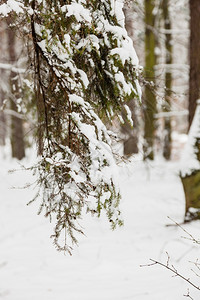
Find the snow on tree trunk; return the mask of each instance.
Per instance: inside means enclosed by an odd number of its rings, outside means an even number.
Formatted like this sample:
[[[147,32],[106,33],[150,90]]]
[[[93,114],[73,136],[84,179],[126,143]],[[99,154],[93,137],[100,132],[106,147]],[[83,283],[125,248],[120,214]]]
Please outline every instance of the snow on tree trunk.
[[[126,103],[129,108],[131,112],[132,118],[134,121],[133,127],[127,119],[125,111],[122,111],[123,124],[121,124],[121,130],[124,136],[124,144],[123,142],[124,150],[124,155],[129,156],[133,154],[138,153],[139,149],[138,148],[138,134],[139,134],[137,110],[138,110],[136,98]],[[133,12],[131,8],[127,7],[123,9],[125,17],[125,27],[130,38],[133,40],[134,33],[133,24]]]

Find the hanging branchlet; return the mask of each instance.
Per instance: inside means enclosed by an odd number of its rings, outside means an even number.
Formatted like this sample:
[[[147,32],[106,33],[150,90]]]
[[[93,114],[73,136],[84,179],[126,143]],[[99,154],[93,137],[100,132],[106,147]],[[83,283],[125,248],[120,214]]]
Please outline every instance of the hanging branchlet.
[[[46,1],[32,0],[20,1],[15,0],[18,6],[17,17],[26,19],[32,39],[34,63],[35,70],[33,79],[35,83],[36,104],[38,116],[38,131],[39,157],[37,166],[38,184],[42,198],[39,213],[44,212],[46,217],[50,217],[55,224],[55,230],[52,236],[57,249],[71,252],[72,246],[77,243],[76,233],[84,233],[79,223],[84,211],[99,216],[104,209],[112,228],[122,224],[119,208],[120,192],[115,176],[117,168],[112,149],[112,140],[102,120],[110,120],[117,114],[121,112],[122,107],[129,99],[140,98],[140,88],[138,82],[138,61],[131,40],[124,29],[122,7],[117,7],[118,2],[103,0],[99,1],[73,0]]]

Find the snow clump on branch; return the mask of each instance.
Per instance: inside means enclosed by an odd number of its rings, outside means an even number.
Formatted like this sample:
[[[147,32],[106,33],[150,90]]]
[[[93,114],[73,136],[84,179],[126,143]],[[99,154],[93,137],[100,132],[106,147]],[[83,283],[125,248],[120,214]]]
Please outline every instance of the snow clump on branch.
[[[120,115],[123,105],[131,124],[130,112],[127,108],[126,102],[134,98],[140,101],[141,91],[138,82],[138,59],[131,40],[128,36],[124,26],[123,1],[103,0],[61,0],[55,1],[47,0],[43,1],[35,0],[9,0],[0,6],[0,14],[6,17],[9,13],[16,16],[15,20],[26,23],[24,33],[32,44],[33,54],[31,58],[35,69],[30,71],[35,85],[35,104],[38,116],[38,141],[40,154],[37,165],[38,183],[40,190],[38,194],[43,197],[39,212],[45,210],[45,215],[55,218],[54,242],[58,250],[71,251],[70,242],[65,238],[70,236],[72,243],[77,243],[75,232],[83,233],[79,223],[84,210],[100,217],[102,209],[106,211],[107,216],[112,228],[122,224],[119,208],[120,193],[116,177],[117,167],[112,148],[111,136],[103,122],[112,121],[110,116]]]

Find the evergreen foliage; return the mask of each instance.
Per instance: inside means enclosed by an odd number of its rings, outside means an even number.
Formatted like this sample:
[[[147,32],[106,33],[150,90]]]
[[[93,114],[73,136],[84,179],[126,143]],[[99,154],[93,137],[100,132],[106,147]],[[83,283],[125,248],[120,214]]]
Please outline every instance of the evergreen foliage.
[[[35,107],[37,107],[38,121],[38,130],[37,134],[39,149],[39,156],[36,168],[40,190],[37,196],[42,195],[42,201],[39,212],[45,211],[45,215],[55,218],[54,242],[58,250],[71,251],[70,242],[66,240],[66,236],[71,237],[72,243],[77,243],[75,232],[83,232],[78,222],[84,210],[99,217],[103,208],[106,212],[107,216],[112,228],[122,224],[119,208],[120,193],[115,178],[116,163],[112,149],[112,139],[104,124],[121,111],[123,105],[130,99],[140,94],[137,78],[137,60],[131,40],[124,29],[122,7],[120,3],[108,0],[70,0],[22,1],[8,0],[6,4],[0,5],[0,11],[3,15],[14,14],[19,22],[26,24],[24,32],[29,40],[32,36],[32,59],[35,70],[30,70],[35,87]]]

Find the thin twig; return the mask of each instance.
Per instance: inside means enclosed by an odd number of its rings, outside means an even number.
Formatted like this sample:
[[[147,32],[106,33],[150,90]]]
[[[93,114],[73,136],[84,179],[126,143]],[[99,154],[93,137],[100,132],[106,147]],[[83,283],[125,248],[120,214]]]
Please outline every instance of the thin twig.
[[[156,264],[160,265],[165,268],[169,270],[173,273],[174,273],[174,275],[181,278],[192,286],[196,289],[200,291],[200,287],[196,285],[190,281],[190,278],[187,278],[185,277],[177,271],[177,269],[172,265],[171,267],[168,265],[153,259],[150,259],[151,263],[152,262],[151,264],[143,265],[140,267],[149,266],[156,265]]]
[[[189,289],[188,288],[187,294],[186,294],[182,296],[187,297],[193,300],[194,300],[190,295]]]
[[[191,240],[195,243],[200,244],[200,241],[199,241],[192,236],[192,234],[191,234],[186,230],[178,223],[169,217],[168,217],[171,221],[175,223],[175,225],[182,229],[189,237],[190,235]]]

